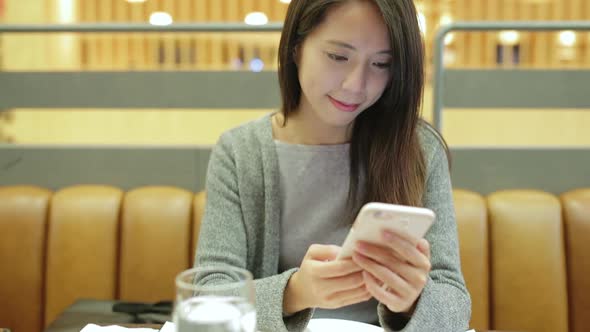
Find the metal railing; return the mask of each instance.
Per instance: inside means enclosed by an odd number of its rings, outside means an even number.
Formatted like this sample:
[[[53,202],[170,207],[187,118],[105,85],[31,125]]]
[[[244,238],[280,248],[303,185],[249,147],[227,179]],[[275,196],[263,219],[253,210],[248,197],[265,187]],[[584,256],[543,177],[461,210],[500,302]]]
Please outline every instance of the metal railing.
[[[0,72],[0,90],[4,96],[0,100],[0,109],[6,109],[23,107],[36,108],[220,108],[270,108],[278,106],[278,87],[275,73],[268,72],[256,73],[248,72],[204,71],[192,71],[188,72],[168,71],[144,72],[135,70],[120,72],[92,72],[78,71],[56,72]],[[179,33],[196,32],[200,33],[233,32],[239,33],[252,32],[281,32],[283,23],[274,22],[265,25],[255,26],[242,23],[177,23],[165,26],[159,26],[142,23],[68,24],[38,24],[28,25],[0,24],[0,33],[137,33]],[[257,89],[269,92],[261,96]],[[103,91],[100,95],[92,91]]]
[[[172,32],[281,32],[283,25],[282,23],[269,23],[265,25],[255,26],[242,23],[177,23],[165,26],[160,26],[141,23],[137,24],[131,23],[107,23],[103,24],[92,24],[44,25],[0,25],[0,33],[61,33],[65,32],[78,33],[108,33],[139,32],[155,32],[159,33]]]
[[[536,22],[457,22],[443,26],[438,30],[435,41],[433,89],[433,124],[438,130],[442,130],[442,109],[444,105],[443,95],[444,91],[443,75],[444,71],[444,40],[447,34],[453,31],[492,31],[509,30],[532,31],[549,31],[572,30],[590,30],[590,22],[585,21],[552,22],[542,21]]]
[[[254,26],[241,23],[197,23],[175,24],[164,26],[156,26],[148,24],[128,24],[124,23],[106,24],[45,25],[0,25],[0,33],[89,33],[150,32],[154,33],[177,32],[276,32],[281,31],[283,24],[277,22],[261,26]],[[442,129],[442,110],[445,104],[444,95],[445,90],[444,81],[444,73],[445,69],[443,65],[444,45],[444,39],[447,34],[453,31],[488,31],[511,30],[540,31],[581,30],[590,30],[590,22],[582,21],[570,21],[566,22],[458,22],[444,26],[438,31],[435,41],[433,89],[433,124],[438,129]]]

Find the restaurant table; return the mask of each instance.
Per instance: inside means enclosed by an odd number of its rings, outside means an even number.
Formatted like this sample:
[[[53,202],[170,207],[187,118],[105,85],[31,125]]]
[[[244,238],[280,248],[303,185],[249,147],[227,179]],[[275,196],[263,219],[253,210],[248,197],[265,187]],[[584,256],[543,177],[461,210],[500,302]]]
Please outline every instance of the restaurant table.
[[[101,325],[121,325],[138,326],[138,324],[152,324],[157,328],[167,321],[171,321],[171,316],[152,313],[140,314],[136,316],[125,313],[112,312],[112,307],[117,301],[83,299],[77,301],[70,306],[51,323],[43,332],[78,332],[85,326],[90,323]]]
[[[117,301],[97,300],[90,300],[84,299],[76,302],[69,307],[59,316],[56,319],[44,332],[78,332],[85,326],[90,323],[98,325],[117,325],[129,327],[146,327],[158,329],[162,326],[164,321],[171,321],[171,317],[159,314],[141,314],[136,317],[129,314],[112,312],[112,307]],[[478,330],[475,332],[516,332],[518,331],[494,330]]]

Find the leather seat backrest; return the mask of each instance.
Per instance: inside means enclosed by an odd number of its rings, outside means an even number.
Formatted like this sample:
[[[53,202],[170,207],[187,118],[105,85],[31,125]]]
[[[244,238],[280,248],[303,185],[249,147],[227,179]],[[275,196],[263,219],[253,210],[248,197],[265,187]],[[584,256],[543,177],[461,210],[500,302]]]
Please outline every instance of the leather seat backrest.
[[[582,332],[587,331],[590,327],[590,217],[590,189],[579,189],[562,194],[561,197],[566,230],[568,266],[568,279],[570,311],[570,332]]]
[[[55,193],[52,198],[49,222],[47,255],[45,323],[49,324],[67,307],[80,298],[111,299],[115,298],[117,281],[116,276],[118,256],[118,237],[119,217],[122,195],[122,190],[113,187],[84,185],[65,188]]]
[[[43,188],[24,186],[14,186],[12,187],[0,187],[0,265],[2,272],[0,276],[0,327],[7,327],[16,332],[40,331],[42,327],[44,258],[46,239],[45,234],[49,200],[51,192]]]
[[[190,243],[192,237],[191,228],[191,220],[193,193],[179,188],[167,187],[142,187],[128,192],[124,199],[121,233],[120,288],[119,299],[133,301],[153,302],[163,300],[173,300],[175,295],[174,279],[177,274],[191,265],[189,252],[191,248]]]
[[[453,192],[459,238],[462,271],[472,300],[472,313],[470,327],[479,330],[489,330],[489,251],[487,209],[485,200],[481,195],[469,191],[456,189]]]
[[[548,332],[566,332],[568,328],[568,307],[566,280],[566,268],[564,246],[564,237],[560,202],[555,196],[543,192],[528,190],[513,190],[494,193],[488,196],[488,204],[490,221],[492,300],[492,324],[491,328],[501,330]]]

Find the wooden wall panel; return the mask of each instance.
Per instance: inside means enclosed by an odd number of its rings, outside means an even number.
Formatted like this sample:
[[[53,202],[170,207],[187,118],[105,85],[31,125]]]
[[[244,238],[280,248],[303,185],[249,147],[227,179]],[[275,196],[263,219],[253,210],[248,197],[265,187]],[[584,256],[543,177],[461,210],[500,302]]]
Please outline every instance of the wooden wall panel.
[[[129,44],[130,46],[130,69],[141,69],[145,67],[145,51],[146,53],[145,47],[144,38],[143,34],[139,33],[133,33],[130,35],[131,39]],[[144,22],[148,17],[144,14],[145,6],[144,4],[134,3],[129,6],[130,20],[133,23],[137,23]]]
[[[538,36],[537,41],[535,48],[537,52],[538,57],[535,62],[535,66],[542,67],[548,67],[551,63],[551,59],[550,61],[551,53],[550,40],[552,33],[548,32],[539,32],[534,35]],[[543,4],[538,6],[537,11],[537,20],[545,20],[549,19],[550,9],[548,5]]]
[[[160,49],[160,56],[164,56],[162,66],[164,69],[171,70],[175,69],[176,65],[176,40],[179,36],[175,33],[168,33],[164,34],[160,34],[160,38],[159,42],[163,49]],[[173,20],[177,23],[179,13],[175,9],[175,4],[176,0],[160,0],[161,9],[159,10],[169,13],[173,16]]]
[[[98,60],[99,56],[98,51],[99,44],[98,46],[97,34],[85,34],[87,54],[88,64],[88,69],[99,68]],[[97,14],[98,5],[97,0],[88,0],[85,4],[87,5],[84,11],[86,14],[86,19],[90,22],[94,22],[98,21]]]
[[[211,43],[209,49],[209,57],[210,61],[209,65],[211,69],[216,70],[220,70],[224,69],[225,60],[223,57],[223,52],[224,34],[215,33],[211,35]],[[225,21],[224,13],[225,7],[223,5],[225,1],[216,1],[214,2],[210,2],[209,15],[209,19],[214,22],[220,22]]]
[[[117,69],[126,69],[129,65],[129,58],[130,54],[129,43],[129,34],[123,33],[119,33],[114,36],[115,42],[113,53],[114,60],[113,67]],[[128,13],[130,3],[123,1],[116,1],[113,6],[114,6],[114,21],[119,22],[125,22],[130,19],[129,12]]]
[[[526,31],[522,31],[520,35],[520,67],[530,67],[533,48],[533,36],[536,34]],[[534,19],[534,14],[533,10],[534,6],[530,3],[522,1],[517,4],[518,8],[519,15],[517,17],[522,20],[531,21]]]
[[[558,57],[558,53],[556,47],[557,43],[556,42],[558,35],[557,31],[548,33],[549,37],[548,45],[550,50],[550,54],[549,58],[551,67],[558,67],[559,63]],[[549,14],[548,16],[549,20],[555,21],[560,19],[561,10],[561,1],[553,1],[547,4],[549,10]]]
[[[456,32],[455,37],[454,46],[456,58],[455,64],[462,64],[466,63],[466,47],[467,49],[466,41],[466,37],[468,33],[464,32]],[[467,19],[465,13],[466,3],[470,0],[455,0],[454,6],[452,10],[455,14],[455,19],[458,21],[463,21]]]
[[[258,56],[265,62],[265,68],[277,68],[276,56],[279,37],[275,34],[232,33],[212,34],[198,33],[138,34],[85,34],[81,39],[81,46],[83,69],[127,69],[131,68],[150,69],[162,68],[171,69],[236,69],[240,67],[236,60],[242,58],[245,68],[253,57]],[[151,13],[155,11],[165,11],[171,14],[176,22],[242,22],[247,13],[254,11],[264,11],[272,22],[283,21],[288,5],[275,0],[149,0],[143,3],[131,3],[121,0],[86,0],[80,2],[79,15],[82,22],[147,22]],[[583,0],[534,1],[526,0],[423,0],[417,2],[427,19],[427,31],[425,37],[427,59],[431,59],[435,34],[443,14],[449,12],[454,20],[491,20],[590,20],[590,2]],[[557,32],[520,32],[520,67],[590,67],[590,32],[578,33],[578,41],[574,48],[574,58],[569,61],[561,60]],[[459,32],[454,34],[454,42],[449,46],[455,53],[455,67],[496,67],[496,54],[499,41],[498,32]]]
[[[240,51],[239,34],[233,33],[228,34],[227,51],[228,61],[231,69],[239,69],[241,66],[241,62],[239,62],[240,56]],[[230,22],[241,22],[240,13],[240,0],[227,0],[228,5],[226,12],[226,19]]]
[[[196,69],[206,69],[208,63],[210,63],[209,55],[207,50],[210,46],[209,37],[207,34],[198,34],[194,33],[192,38],[196,46],[195,52],[196,62]],[[194,20],[197,22],[204,22],[208,21],[207,16],[208,4],[208,0],[194,0]]]
[[[178,33],[177,36],[179,43],[179,52],[180,64],[176,67],[179,69],[190,69],[192,65],[191,52],[191,33]],[[178,20],[180,22],[191,22],[191,3],[194,1],[188,0],[177,0]]]
[[[475,67],[481,66],[484,62],[484,58],[483,54],[485,38],[484,39],[485,32],[476,32],[472,34],[472,44],[470,48],[472,51],[471,57],[470,66]],[[486,0],[472,0],[472,12],[470,16],[470,20],[481,20],[484,16],[484,8]]]
[[[145,45],[144,59],[146,67],[146,69],[155,68],[159,67],[158,58],[158,34],[154,33],[146,33],[141,35]],[[158,11],[158,5],[157,1],[149,0],[145,2],[144,8],[145,8],[144,14],[145,20],[149,20],[152,13]]]

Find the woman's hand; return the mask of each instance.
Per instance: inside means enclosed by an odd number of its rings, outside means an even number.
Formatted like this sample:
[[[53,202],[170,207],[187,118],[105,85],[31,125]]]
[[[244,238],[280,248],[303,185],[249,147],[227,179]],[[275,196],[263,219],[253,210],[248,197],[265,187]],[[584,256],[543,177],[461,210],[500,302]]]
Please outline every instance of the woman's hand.
[[[350,259],[336,260],[341,247],[329,245],[311,245],[301,263],[300,269],[291,276],[284,294],[283,307],[284,312],[289,314],[313,307],[332,309],[365,301],[372,297],[366,288],[361,268]]]
[[[390,311],[398,313],[411,313],[416,302],[426,284],[431,267],[430,258],[430,244],[424,239],[415,239],[410,236],[386,231],[382,235],[388,244],[386,247],[359,241],[356,246],[353,256],[353,261],[363,268],[363,275],[367,290],[380,302],[387,306]]]

